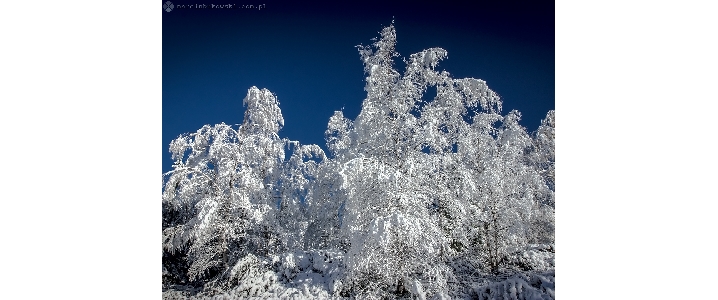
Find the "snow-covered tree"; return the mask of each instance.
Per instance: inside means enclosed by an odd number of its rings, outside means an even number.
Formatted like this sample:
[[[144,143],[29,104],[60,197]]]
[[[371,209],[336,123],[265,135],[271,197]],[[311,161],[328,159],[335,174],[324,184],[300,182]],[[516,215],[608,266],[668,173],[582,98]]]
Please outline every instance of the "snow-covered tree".
[[[535,133],[534,142],[534,150],[531,156],[532,161],[540,172],[551,190],[554,190],[555,186],[555,110],[550,110],[542,121],[538,129]]]
[[[195,133],[181,136],[173,141],[170,146],[175,164],[164,185],[163,206],[166,211],[178,215],[173,222],[163,226],[163,247],[167,252],[186,251],[189,264],[187,272],[190,281],[194,281],[208,276],[221,281],[237,260],[249,253],[267,254],[277,246],[273,228],[275,224],[272,183],[277,175],[278,164],[284,159],[283,144],[276,134],[284,122],[275,97],[268,91],[252,87],[243,102],[247,107],[244,121],[237,130],[223,123],[213,126],[206,125]]]
[[[533,221],[532,243],[553,244],[554,240],[555,223],[554,219],[555,209],[555,149],[555,110],[550,110],[535,133],[533,140],[533,148],[529,155],[529,160],[534,167],[539,173],[543,179],[547,188],[545,189],[537,196],[539,200],[534,209],[537,216]]]
[[[555,170],[554,144],[555,132],[554,112],[550,110],[537,131],[529,134],[519,123],[522,114],[514,110],[502,116],[502,99],[481,80],[472,78],[454,79],[447,71],[436,71],[439,62],[447,57],[447,50],[434,47],[409,56],[403,73],[394,68],[396,34],[393,24],[383,29],[373,45],[357,47],[366,73],[366,95],[359,115],[352,121],[338,111],[330,117],[325,133],[328,155],[317,145],[306,145],[278,137],[284,122],[275,94],[252,86],[243,101],[246,109],[242,125],[206,125],[196,132],[178,137],[169,145],[175,161],[174,169],[163,176],[163,285],[198,282],[222,292],[237,286],[243,296],[254,295],[276,283],[276,278],[289,282],[300,272],[320,272],[332,294],[358,297],[445,296],[463,282],[474,283],[476,273],[523,269],[548,269],[553,265],[524,259],[535,256],[534,249],[553,249]],[[527,276],[478,289],[474,296],[482,297],[506,286],[520,286],[534,294],[542,291],[528,287],[533,277]]]
[[[326,159],[324,151],[318,145],[301,145],[295,141],[287,141],[286,144],[292,153],[288,160],[284,164],[278,183],[278,195],[277,200],[279,209],[278,221],[283,231],[281,232],[282,240],[289,250],[306,249],[305,244],[311,242],[305,236],[309,228],[310,232],[315,227],[307,228],[311,225],[315,225],[317,217],[321,217],[326,211],[315,214],[309,208],[313,206],[312,191],[321,171],[319,167]]]
[[[497,94],[490,90],[483,81],[471,78],[453,80],[448,72],[435,71],[438,62],[446,57],[447,52],[440,48],[433,48],[411,55],[406,62],[406,69],[403,75],[393,68],[393,58],[399,55],[394,50],[396,36],[393,25],[382,30],[380,39],[371,46],[360,46],[359,51],[367,73],[366,86],[367,96],[355,121],[346,120],[339,111],[331,118],[327,132],[333,135],[328,139],[329,146],[341,161],[341,172],[347,197],[344,207],[343,235],[347,237],[350,246],[347,256],[347,276],[352,288],[359,286],[372,291],[408,289],[415,282],[423,281],[429,285],[423,288],[434,293],[445,289],[447,280],[452,276],[445,263],[468,243],[465,228],[470,216],[467,209],[470,202],[478,196],[466,192],[465,186],[475,184],[467,181],[471,177],[457,153],[460,140],[472,126],[467,120],[470,112],[499,116],[502,104]],[[436,87],[437,95],[429,101],[423,100],[428,87]]]

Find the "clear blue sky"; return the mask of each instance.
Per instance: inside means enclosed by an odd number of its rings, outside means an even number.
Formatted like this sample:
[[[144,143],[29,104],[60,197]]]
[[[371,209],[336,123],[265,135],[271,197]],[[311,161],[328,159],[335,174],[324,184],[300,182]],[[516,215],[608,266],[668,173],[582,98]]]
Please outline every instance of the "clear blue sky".
[[[250,86],[265,87],[277,95],[286,124],[278,135],[307,144],[317,144],[325,149],[324,134],[328,120],[335,110],[343,109],[345,115],[353,120],[358,114],[365,95],[363,66],[355,46],[359,44],[369,44],[382,28],[390,24],[393,18],[397,33],[397,51],[404,57],[430,47],[442,47],[448,51],[448,59],[440,63],[438,69],[448,71],[455,78],[472,77],[482,79],[504,99],[504,114],[513,109],[521,111],[523,118],[521,124],[531,131],[535,130],[548,110],[554,109],[554,1],[520,4],[509,1],[482,2],[478,4],[453,4],[445,0],[433,5],[409,5],[381,4],[367,1],[351,6],[339,4],[287,4],[268,1],[237,3],[235,7],[248,4],[263,5],[262,9],[241,9],[181,8],[180,5],[203,4],[209,6],[213,2],[191,1],[172,1],[176,8],[170,12],[163,12],[162,29],[162,172],[170,171],[172,162],[168,150],[169,142],[182,133],[193,132],[206,124],[237,124],[242,122],[244,110],[241,102]]]

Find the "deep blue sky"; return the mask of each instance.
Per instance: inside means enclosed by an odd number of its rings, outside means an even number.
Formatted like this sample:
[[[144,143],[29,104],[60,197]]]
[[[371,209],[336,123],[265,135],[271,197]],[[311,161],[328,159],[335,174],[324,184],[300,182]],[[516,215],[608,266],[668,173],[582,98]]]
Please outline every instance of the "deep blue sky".
[[[554,2],[519,4],[505,1],[474,4],[453,4],[445,0],[433,5],[404,5],[374,4],[364,1],[353,6],[321,4],[287,4],[268,1],[235,4],[264,4],[263,9],[216,9],[179,8],[180,4],[213,4],[201,1],[172,1],[176,8],[170,12],[163,12],[162,69],[162,172],[170,171],[172,162],[168,150],[169,142],[182,133],[193,132],[206,124],[237,124],[242,122],[244,110],[242,100],[251,86],[268,89],[277,95],[286,124],[278,135],[307,144],[318,144],[325,149],[324,134],[328,120],[335,110],[343,109],[346,117],[353,119],[357,116],[365,95],[363,66],[355,46],[359,44],[369,44],[382,28],[390,24],[393,18],[397,33],[397,51],[404,57],[430,47],[440,47],[448,50],[448,58],[439,64],[438,70],[447,70],[455,78],[472,77],[486,80],[490,88],[503,97],[505,113],[515,108],[523,114],[521,124],[531,131],[535,130],[548,110],[554,109]]]

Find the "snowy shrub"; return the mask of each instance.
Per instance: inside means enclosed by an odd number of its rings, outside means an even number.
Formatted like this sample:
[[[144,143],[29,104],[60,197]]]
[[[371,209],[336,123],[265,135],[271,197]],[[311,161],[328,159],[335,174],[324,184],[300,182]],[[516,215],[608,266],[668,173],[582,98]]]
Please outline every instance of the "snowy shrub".
[[[514,254],[511,259],[512,264],[526,270],[544,270],[553,269],[555,265],[555,254],[552,245],[538,244],[529,244],[525,250]]]
[[[343,253],[339,251],[325,250],[313,250],[309,251],[297,251],[290,253],[285,253],[274,258],[274,269],[280,281],[288,288],[295,288],[300,289],[313,287],[323,291],[329,294],[337,294],[341,286],[340,278],[343,267]]]
[[[521,275],[517,275],[502,281],[489,283],[485,285],[481,285],[474,288],[475,296],[482,300],[551,300],[555,299],[554,288],[555,290],[555,283],[553,274],[536,274],[531,276]]]

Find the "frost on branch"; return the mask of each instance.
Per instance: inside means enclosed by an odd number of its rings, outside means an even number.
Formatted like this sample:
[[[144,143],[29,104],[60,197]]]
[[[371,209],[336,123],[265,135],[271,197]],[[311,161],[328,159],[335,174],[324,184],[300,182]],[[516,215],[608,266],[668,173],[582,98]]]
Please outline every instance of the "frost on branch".
[[[325,133],[325,137],[327,146],[334,156],[341,156],[351,147],[352,139],[350,135],[353,125],[352,121],[344,117],[342,111],[336,111],[329,121],[328,127]]]
[[[502,114],[502,100],[483,80],[472,78],[453,79],[447,71],[437,69],[449,52],[440,48],[430,48],[405,58],[406,68],[402,73],[394,68],[397,35],[393,25],[384,28],[371,46],[357,46],[366,75],[366,96],[356,120],[347,119],[340,110],[330,117],[325,134],[328,156],[320,147],[278,137],[284,122],[277,97],[266,89],[250,88],[243,102],[246,107],[243,123],[237,127],[224,124],[206,125],[194,133],[181,135],[170,144],[174,168],[163,176],[163,287],[173,289],[201,290],[196,296],[288,298],[346,297],[365,298],[408,298],[553,299],[555,155],[555,112],[550,110],[537,131],[530,133],[520,124],[521,113],[515,110]]]

